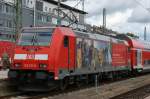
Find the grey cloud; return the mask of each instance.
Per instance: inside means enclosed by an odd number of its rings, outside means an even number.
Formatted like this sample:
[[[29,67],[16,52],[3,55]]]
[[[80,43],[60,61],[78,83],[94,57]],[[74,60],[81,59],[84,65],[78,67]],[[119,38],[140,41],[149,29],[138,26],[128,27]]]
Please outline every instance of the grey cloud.
[[[110,14],[120,11],[119,12],[125,11],[130,8],[134,8],[137,4],[135,4],[134,0],[85,0],[85,9],[89,14],[86,16],[88,17],[100,15],[102,14],[102,9],[105,8],[107,9],[107,13]],[[76,2],[72,3],[74,2],[69,1],[65,3],[68,4],[72,6],[73,6],[77,3]]]
[[[136,23],[150,23],[150,12],[146,11],[146,9],[139,7],[138,7],[134,9],[131,15],[132,16],[128,18],[128,22],[130,22],[133,23],[131,22]]]
[[[90,14],[88,14],[86,19],[87,23],[98,25],[102,24],[102,9],[105,8],[107,9],[107,14],[110,16],[118,12],[124,13],[129,9],[130,9],[134,12],[131,13],[131,17],[129,14],[128,18],[129,16],[128,20],[125,20],[126,22],[119,24],[113,27],[113,26],[108,27],[110,28],[117,31],[124,32],[132,32],[139,33],[139,35],[142,39],[142,34],[144,30],[144,26],[140,23],[144,23],[145,24],[149,22],[150,24],[150,13],[149,13],[144,9],[138,5],[135,1],[135,0],[85,0],[85,10]],[[144,6],[145,7],[150,7],[149,4],[150,4],[150,0],[137,0],[137,1],[141,2]],[[71,6],[75,5],[75,3],[69,2],[66,4],[73,5]],[[150,28],[149,26],[147,29]],[[150,31],[150,30],[146,30],[149,31]],[[108,18],[107,20],[109,20]]]
[[[130,8],[134,8],[136,5],[134,1],[132,0],[88,0],[86,3],[86,7],[87,5],[86,9],[89,14],[88,17],[95,16],[101,14],[102,14],[102,9],[105,8],[107,9],[107,13],[110,14],[117,12],[120,12],[125,11]]]

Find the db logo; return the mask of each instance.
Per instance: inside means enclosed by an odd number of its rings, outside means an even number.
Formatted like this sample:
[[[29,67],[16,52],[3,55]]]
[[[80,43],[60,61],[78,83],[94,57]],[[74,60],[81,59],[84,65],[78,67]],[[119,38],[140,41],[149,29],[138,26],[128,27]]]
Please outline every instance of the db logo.
[[[35,55],[33,54],[27,54],[27,59],[35,59]]]

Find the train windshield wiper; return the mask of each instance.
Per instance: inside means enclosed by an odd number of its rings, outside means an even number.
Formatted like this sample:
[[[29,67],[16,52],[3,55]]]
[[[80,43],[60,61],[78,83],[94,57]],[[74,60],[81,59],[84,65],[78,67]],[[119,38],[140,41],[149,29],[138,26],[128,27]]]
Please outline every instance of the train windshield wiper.
[[[32,40],[31,38],[32,45],[38,45],[38,41],[37,34],[36,32],[34,36],[33,34]]]

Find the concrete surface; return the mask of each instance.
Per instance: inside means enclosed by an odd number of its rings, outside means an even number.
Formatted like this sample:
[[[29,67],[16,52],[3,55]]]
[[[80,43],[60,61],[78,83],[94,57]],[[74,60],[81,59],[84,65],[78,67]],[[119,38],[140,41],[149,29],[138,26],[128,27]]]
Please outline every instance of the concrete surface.
[[[144,98],[146,99],[150,99],[150,95],[149,97]]]
[[[0,79],[7,79],[8,78],[7,74],[9,70],[8,69],[6,70],[0,70]]]
[[[98,90],[98,94],[95,89],[95,88],[84,89],[79,91],[67,93],[68,94],[62,94],[50,97],[47,98],[50,99],[109,99],[116,96],[120,95],[127,92],[150,84],[150,75],[146,75],[144,76],[143,76],[135,78],[128,79],[123,81],[119,81],[114,83],[104,85],[99,87]],[[150,99],[150,97],[148,98],[146,99]]]

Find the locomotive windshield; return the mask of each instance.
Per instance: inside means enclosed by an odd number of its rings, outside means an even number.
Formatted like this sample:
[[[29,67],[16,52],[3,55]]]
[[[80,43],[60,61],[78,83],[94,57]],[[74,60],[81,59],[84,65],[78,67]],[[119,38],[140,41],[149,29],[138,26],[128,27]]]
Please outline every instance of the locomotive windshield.
[[[0,33],[0,40],[7,41],[13,41],[14,37],[14,36],[15,35],[11,34]]]
[[[18,42],[18,45],[33,45],[46,46],[50,44],[52,34],[53,30],[54,29],[47,28],[49,29],[24,29],[22,32]]]

